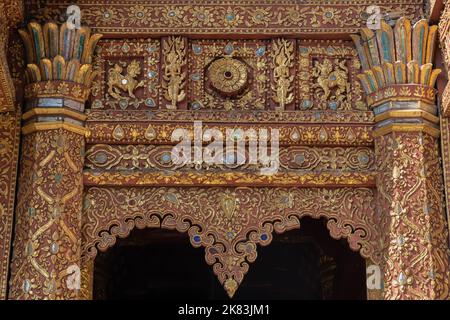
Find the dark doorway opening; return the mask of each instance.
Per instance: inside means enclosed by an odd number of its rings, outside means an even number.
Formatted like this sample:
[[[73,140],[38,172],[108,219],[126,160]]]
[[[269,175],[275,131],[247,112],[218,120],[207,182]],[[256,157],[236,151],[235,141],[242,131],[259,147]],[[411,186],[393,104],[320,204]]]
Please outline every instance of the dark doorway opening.
[[[258,257],[255,263],[250,264],[250,269],[235,295],[234,300],[250,299],[366,299],[365,278],[365,261],[359,254],[350,250],[345,239],[335,240],[330,237],[324,221],[305,218],[301,222],[301,229],[290,231],[280,235],[275,234],[273,241],[268,247],[258,247]],[[207,265],[204,258],[204,249],[192,249],[187,235],[173,231],[158,229],[133,230],[128,238],[118,240],[116,245],[107,251],[98,255],[95,262],[94,279],[94,299],[142,299],[165,300],[219,299],[228,299],[227,295],[214,274],[211,266]]]

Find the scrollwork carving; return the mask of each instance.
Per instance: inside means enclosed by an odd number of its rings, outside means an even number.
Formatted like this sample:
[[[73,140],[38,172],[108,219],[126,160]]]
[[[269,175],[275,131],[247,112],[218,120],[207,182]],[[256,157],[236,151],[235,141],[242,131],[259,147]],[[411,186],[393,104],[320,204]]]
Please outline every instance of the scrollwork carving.
[[[168,188],[164,187],[150,188],[106,188],[92,187],[87,190],[84,201],[83,242],[82,246],[85,259],[93,259],[99,250],[103,251],[114,245],[117,237],[126,237],[135,228],[158,227],[188,232],[193,247],[205,247],[205,257],[231,297],[235,292],[249,268],[249,264],[257,259],[257,245],[267,245],[271,243],[273,231],[279,233],[300,227],[300,219],[305,216],[316,218],[324,217],[328,219],[327,226],[333,239],[347,238],[351,250],[359,250],[363,257],[369,257],[378,262],[380,259],[377,241],[380,235],[374,215],[374,195],[372,189],[360,188],[322,189],[318,188],[250,188],[246,187],[230,188]]]

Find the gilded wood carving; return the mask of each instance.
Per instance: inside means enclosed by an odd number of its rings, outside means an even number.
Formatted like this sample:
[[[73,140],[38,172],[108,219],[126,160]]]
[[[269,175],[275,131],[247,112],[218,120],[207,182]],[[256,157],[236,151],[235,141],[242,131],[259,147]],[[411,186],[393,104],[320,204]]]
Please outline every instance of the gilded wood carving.
[[[21,179],[11,297],[77,298],[78,294],[64,289],[65,266],[84,255],[82,297],[89,297],[93,260],[98,250],[105,250],[136,227],[162,227],[188,233],[193,247],[204,246],[206,259],[231,297],[257,257],[257,245],[269,245],[273,233],[300,227],[302,216],[326,217],[332,238],[347,238],[351,249],[360,251],[362,256],[383,267],[385,272],[385,299],[447,298],[449,289],[446,232],[446,223],[443,217],[436,138],[439,133],[433,107],[435,96],[434,83],[440,71],[432,66],[436,29],[422,20],[412,27],[408,19],[402,17],[393,28],[383,22],[381,30],[374,32],[365,29],[356,41],[280,39],[287,34],[343,34],[357,31],[365,22],[360,16],[368,4],[355,1],[318,6],[315,0],[302,3],[247,0],[225,5],[200,2],[195,6],[183,0],[166,3],[131,0],[125,4],[118,2],[86,1],[80,3],[85,22],[111,37],[100,42],[93,62],[91,56],[99,37],[84,27],[75,35],[79,43],[86,39],[87,49],[79,57],[79,66],[68,57],[77,47],[69,52],[58,44],[68,30],[54,23],[30,24],[28,32],[22,31],[28,59],[26,98],[63,96],[81,104],[87,99],[92,82],[86,133],[87,153],[81,156],[85,138],[62,129],[32,133],[24,142],[23,172]],[[260,128],[269,126],[280,129],[280,172],[269,178],[254,174],[259,168],[246,163],[239,166],[174,165],[168,158],[173,130],[179,128],[191,129],[193,119],[207,121],[205,128]],[[431,123],[430,136],[425,133],[424,124],[410,126],[407,133],[402,124],[391,127],[403,133],[372,132],[372,128],[396,118],[403,119],[404,111],[385,114],[367,112],[368,107],[401,101],[421,101],[430,114],[412,109],[416,121],[422,116]],[[379,0],[378,4],[385,13],[400,8],[404,16],[417,20],[422,11],[422,0],[408,3]],[[67,4],[51,0],[42,9],[30,4],[31,14],[39,19],[60,18]],[[7,151],[14,149],[12,131],[0,143],[0,155],[5,140]],[[83,231],[80,235],[81,191],[87,185],[83,208]],[[244,36],[221,40],[214,39],[223,34]],[[5,206],[0,201],[0,217],[4,218]],[[87,164],[82,173],[83,156]],[[126,32],[133,36],[121,39]],[[0,199],[9,197],[0,193]]]
[[[374,192],[370,189],[358,188],[325,189],[317,188],[209,188],[106,188],[92,187],[86,191],[84,203],[83,244],[84,260],[94,259],[99,249],[103,251],[115,244],[117,237],[127,237],[134,228],[162,227],[188,233],[192,245],[197,248],[204,247],[206,262],[212,266],[215,273],[230,297],[232,297],[257,256],[257,245],[269,245],[274,231],[279,233],[300,227],[300,219],[304,216],[328,219],[327,226],[333,239],[347,238],[350,248],[359,251],[363,257],[370,257],[376,262],[380,261],[377,239],[380,237],[375,216]]]
[[[207,0],[196,1],[194,6],[190,0],[179,0],[173,1],[169,4],[165,1],[156,1],[149,3],[143,0],[131,0],[125,4],[119,1],[103,0],[85,0],[77,2],[83,13],[84,22],[89,25],[96,26],[98,32],[108,35],[121,35],[131,32],[138,35],[171,35],[178,34],[209,35],[231,35],[235,34],[254,35],[265,34],[272,35],[295,34],[331,34],[356,33],[366,22],[362,17],[368,5],[378,5],[382,12],[395,12],[400,11],[400,15],[413,19],[418,18],[423,14],[423,0],[412,0],[407,2],[400,0],[370,0],[363,2],[355,0],[344,2],[323,3],[317,0],[310,0],[300,2],[293,0],[276,1],[272,0],[254,1],[256,0],[231,1],[225,4],[219,3],[212,3]],[[61,14],[72,3],[69,1],[49,0],[44,7],[40,8],[35,4],[30,6],[30,15],[39,19],[53,19],[57,21],[61,19]]]

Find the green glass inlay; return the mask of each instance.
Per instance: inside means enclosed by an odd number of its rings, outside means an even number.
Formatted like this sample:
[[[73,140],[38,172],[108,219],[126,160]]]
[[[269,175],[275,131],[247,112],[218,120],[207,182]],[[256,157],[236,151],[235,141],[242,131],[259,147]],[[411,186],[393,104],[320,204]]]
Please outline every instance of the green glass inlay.
[[[81,38],[80,39],[78,49],[77,51],[78,55],[76,58],[81,59],[82,54],[85,42],[85,36],[83,35],[79,37]]]
[[[421,64],[422,64],[423,58],[423,43],[425,28],[422,27],[420,31],[419,44],[419,55],[418,59],[419,59],[418,63]]]
[[[37,31],[33,29],[32,32],[33,32],[33,36],[35,44],[35,48],[37,56],[38,62],[41,57],[42,57],[41,52],[40,44],[39,43],[39,39]]]
[[[391,44],[388,37],[386,32],[383,32],[381,37],[383,49],[383,55],[384,59],[390,62],[394,61],[393,60],[393,58],[391,55]]]
[[[397,82],[402,82],[404,81],[402,71],[401,73],[401,68],[397,68],[397,72],[396,76]]]

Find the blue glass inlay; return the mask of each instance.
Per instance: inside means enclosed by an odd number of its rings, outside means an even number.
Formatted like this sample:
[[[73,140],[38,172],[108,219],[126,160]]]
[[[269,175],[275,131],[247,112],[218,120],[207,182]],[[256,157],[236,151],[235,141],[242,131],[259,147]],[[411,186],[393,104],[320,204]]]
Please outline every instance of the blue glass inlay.
[[[301,108],[306,109],[310,108],[312,105],[312,101],[308,100],[304,100],[303,102],[302,100],[301,107]]]
[[[389,61],[393,61],[391,54],[391,45],[388,37],[386,33],[387,32],[383,32],[381,37],[383,48],[383,56],[385,60]]]
[[[55,179],[56,183],[60,183],[62,179],[62,174],[58,173],[56,174],[55,175]]]
[[[329,105],[328,103],[330,109],[333,110],[337,110],[337,102],[331,101],[333,102],[329,102]]]
[[[199,102],[194,102],[191,104],[191,108],[194,110],[200,109],[201,106]]]
[[[303,154],[299,154],[295,156],[295,162],[298,164],[302,164],[305,160],[305,156]]]
[[[228,44],[227,44],[225,48],[225,52],[228,54],[231,54],[234,50],[234,48],[232,44],[230,43]]]
[[[263,56],[265,54],[266,48],[265,46],[261,46],[263,47],[259,47],[256,51],[256,56],[259,57]]]
[[[156,105],[154,100],[151,98],[147,98],[145,101],[145,105],[149,107],[154,107]]]
[[[309,51],[308,47],[300,47],[300,53],[305,54],[307,54]]]
[[[198,45],[193,45],[193,52],[198,55],[201,54],[202,50],[202,48]]]
[[[162,157],[162,161],[166,163],[170,162],[171,158],[170,154],[164,154]]]

